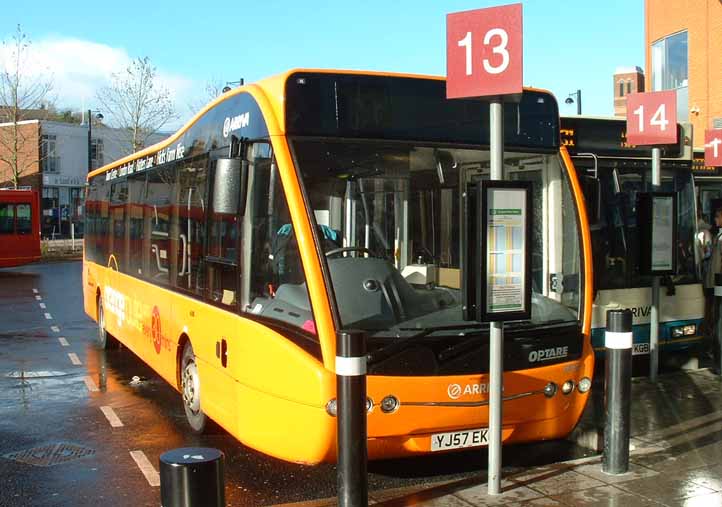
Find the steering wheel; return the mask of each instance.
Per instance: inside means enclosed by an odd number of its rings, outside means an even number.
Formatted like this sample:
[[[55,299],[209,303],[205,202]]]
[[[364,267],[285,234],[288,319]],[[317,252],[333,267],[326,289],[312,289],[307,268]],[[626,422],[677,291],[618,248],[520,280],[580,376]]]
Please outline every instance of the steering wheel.
[[[371,257],[375,257],[382,258],[369,249],[364,247],[351,246],[349,247],[345,247],[332,249],[325,253],[325,257],[331,257],[340,254],[351,252],[365,253]]]

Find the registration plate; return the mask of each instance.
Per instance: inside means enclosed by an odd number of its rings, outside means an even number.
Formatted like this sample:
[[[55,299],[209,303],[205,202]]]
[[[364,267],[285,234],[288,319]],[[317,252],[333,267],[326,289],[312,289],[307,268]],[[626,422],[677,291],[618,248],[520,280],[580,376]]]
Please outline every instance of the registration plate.
[[[635,355],[642,355],[649,354],[650,350],[650,348],[649,343],[635,343],[637,344],[633,344],[632,350],[632,354]]]
[[[431,437],[431,451],[438,451],[487,445],[487,439],[488,429],[482,428],[462,431],[433,434]]]

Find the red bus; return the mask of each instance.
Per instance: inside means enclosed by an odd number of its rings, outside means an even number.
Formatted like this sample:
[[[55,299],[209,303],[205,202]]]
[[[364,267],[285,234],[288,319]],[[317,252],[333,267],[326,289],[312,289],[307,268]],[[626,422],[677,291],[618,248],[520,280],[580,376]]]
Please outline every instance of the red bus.
[[[40,260],[40,241],[39,198],[38,192],[34,190],[20,190],[0,189],[0,268],[17,266]]]

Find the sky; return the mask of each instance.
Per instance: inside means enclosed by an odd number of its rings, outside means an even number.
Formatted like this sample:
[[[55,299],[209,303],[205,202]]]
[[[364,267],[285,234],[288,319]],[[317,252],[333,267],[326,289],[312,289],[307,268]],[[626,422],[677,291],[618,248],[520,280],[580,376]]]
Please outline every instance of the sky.
[[[452,12],[501,5],[498,1],[479,0],[409,1],[258,1],[204,2],[200,1],[126,0],[119,2],[33,0],[31,10],[24,2],[12,1],[3,6],[0,39],[7,40],[19,24],[32,41],[31,71],[53,76],[55,102],[59,108],[98,108],[97,89],[109,83],[111,74],[122,70],[132,58],[148,56],[158,70],[158,80],[172,91],[180,118],[168,127],[174,129],[190,118],[192,105],[207,101],[206,83],[244,80],[248,83],[297,67],[375,70],[444,75],[446,68],[445,14]],[[564,99],[579,88],[582,92],[583,114],[613,115],[613,73],[618,66],[644,66],[644,0],[606,0],[602,2],[563,0],[529,0],[523,2],[524,42],[524,84],[553,91],[559,101],[561,114],[576,114],[576,104],[566,105]]]

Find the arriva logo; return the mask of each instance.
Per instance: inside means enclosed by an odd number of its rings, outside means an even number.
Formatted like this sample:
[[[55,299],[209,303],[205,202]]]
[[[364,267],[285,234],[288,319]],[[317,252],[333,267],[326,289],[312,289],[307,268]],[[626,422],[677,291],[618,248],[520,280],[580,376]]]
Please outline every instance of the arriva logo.
[[[246,112],[241,114],[234,117],[226,117],[224,121],[223,128],[223,136],[226,137],[232,132],[249,126],[250,120],[250,113]]]
[[[462,396],[473,394],[488,394],[489,390],[489,384],[468,384],[462,387],[460,384],[450,384],[447,389],[447,393],[450,399],[456,400]]]

